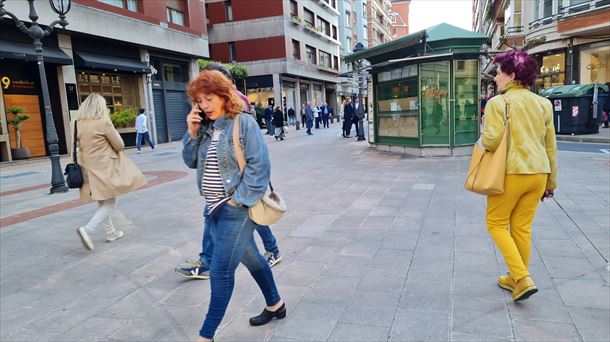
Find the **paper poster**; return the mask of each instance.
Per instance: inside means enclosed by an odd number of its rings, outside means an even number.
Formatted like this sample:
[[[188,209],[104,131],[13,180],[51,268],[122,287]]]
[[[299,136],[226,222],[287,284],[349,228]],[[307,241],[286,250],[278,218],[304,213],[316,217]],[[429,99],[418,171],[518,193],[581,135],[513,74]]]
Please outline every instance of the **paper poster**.
[[[579,107],[577,106],[572,106],[572,117],[574,117],[578,116],[579,112]]]
[[[560,99],[557,99],[553,101],[554,105],[554,111],[561,111],[562,109],[562,103]]]

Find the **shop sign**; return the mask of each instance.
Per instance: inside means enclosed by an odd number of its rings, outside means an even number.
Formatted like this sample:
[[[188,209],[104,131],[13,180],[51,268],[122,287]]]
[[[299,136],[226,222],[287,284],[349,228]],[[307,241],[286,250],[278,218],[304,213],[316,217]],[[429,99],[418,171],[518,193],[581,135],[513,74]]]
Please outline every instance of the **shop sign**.
[[[429,98],[440,98],[443,96],[447,96],[448,94],[448,90],[442,90],[438,88],[429,88],[424,91],[424,97]]]
[[[572,106],[572,117],[574,117],[578,116],[579,112],[579,107],[577,106]]]
[[[4,94],[34,95],[38,95],[37,86],[35,79],[35,74],[26,68],[21,68],[13,66],[3,65],[7,68],[0,67],[0,85]]]
[[[548,66],[544,66],[544,65],[540,68],[540,72],[542,76],[552,75],[559,74],[561,71],[561,65],[559,64],[553,64],[555,65]]]
[[[562,101],[560,99],[556,99],[553,101],[554,105],[554,111],[562,111]]]

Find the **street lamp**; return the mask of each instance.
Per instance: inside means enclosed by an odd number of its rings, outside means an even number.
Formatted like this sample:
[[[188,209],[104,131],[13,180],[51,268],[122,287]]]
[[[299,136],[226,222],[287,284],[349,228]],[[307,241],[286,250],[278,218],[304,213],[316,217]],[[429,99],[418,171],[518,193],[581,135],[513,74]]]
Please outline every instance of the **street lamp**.
[[[52,165],[52,173],[50,193],[63,193],[68,191],[61,169],[59,154],[58,138],[54,123],[50,102],[44,63],[42,43],[42,39],[52,33],[54,28],[58,24],[65,28],[68,24],[65,18],[71,7],[71,0],[49,0],[52,10],[59,15],[59,19],[52,22],[44,29],[39,25],[37,21],[39,17],[34,8],[34,0],[27,0],[29,4],[29,17],[32,24],[28,27],[12,13],[5,10],[4,5],[5,0],[0,0],[0,18],[7,16],[13,20],[17,28],[32,38],[35,50],[37,54],[37,61],[40,78],[46,123],[46,137]]]
[[[359,59],[354,62],[355,66],[356,74],[358,82],[358,87],[359,91],[358,95],[359,101],[359,109],[357,113],[358,117],[358,121],[357,138],[358,141],[366,140],[364,136],[364,132],[363,119],[364,115],[363,100],[363,94],[362,96],[363,91],[362,76],[360,70],[363,64],[362,59]],[[353,50],[354,54],[355,53],[359,52],[365,49],[362,43],[358,42],[355,46]],[[362,115],[359,115],[361,111]]]

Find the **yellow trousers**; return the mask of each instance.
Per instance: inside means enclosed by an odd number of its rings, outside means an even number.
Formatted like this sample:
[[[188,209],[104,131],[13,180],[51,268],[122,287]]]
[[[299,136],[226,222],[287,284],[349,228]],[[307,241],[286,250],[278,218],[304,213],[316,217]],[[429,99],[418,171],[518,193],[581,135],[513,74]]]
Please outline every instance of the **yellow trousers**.
[[[488,230],[502,254],[504,258],[512,278],[516,281],[529,275],[528,269],[530,257],[531,237],[531,227],[540,199],[544,193],[548,174],[538,174],[528,175],[522,174],[520,175],[506,175],[504,193],[500,195],[491,195],[487,197],[487,204],[486,219]]]

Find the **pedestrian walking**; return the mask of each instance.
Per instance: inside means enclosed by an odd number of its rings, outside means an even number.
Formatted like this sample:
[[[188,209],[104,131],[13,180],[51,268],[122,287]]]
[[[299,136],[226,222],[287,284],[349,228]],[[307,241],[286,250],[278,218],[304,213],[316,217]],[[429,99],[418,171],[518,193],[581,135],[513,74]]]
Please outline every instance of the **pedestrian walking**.
[[[137,117],[136,120],[135,126],[137,134],[136,137],[136,141],[137,153],[140,154],[141,152],[141,147],[142,139],[145,139],[146,143],[150,146],[153,151],[155,150],[155,146],[151,140],[149,134],[147,126],[147,116],[144,108],[141,108]]]
[[[301,111],[301,125],[302,127],[306,127],[306,110],[307,106],[308,106],[306,102],[303,102],[303,103]]]
[[[294,110],[291,105],[288,109],[288,118],[289,122],[288,123],[289,125],[294,126],[296,123],[296,117],[295,110]]]
[[[311,133],[312,126],[313,128],[314,113],[309,102],[306,105],[305,110],[306,116],[306,120],[307,134],[309,135],[313,135],[312,131]]]
[[[111,216],[119,195],[128,193],[146,184],[146,179],[137,167],[124,152],[124,142],[110,120],[109,113],[104,97],[98,94],[90,94],[82,103],[79,109],[77,118],[71,123],[72,137],[76,131],[76,143],[78,151],[78,162],[83,173],[84,181],[80,191],[80,199],[84,201],[97,200],[98,210],[86,225],[78,228],[77,233],[84,247],[89,250],[94,250],[94,245],[90,236],[98,225],[103,224],[105,229],[106,237],[106,242],[112,242],[122,237],[124,233],[114,227]]]
[[[197,169],[197,184],[206,201],[205,210],[205,224],[208,228],[214,245],[210,267],[211,295],[207,314],[199,333],[199,341],[211,341],[225,313],[234,288],[235,270],[240,262],[244,264],[260,288],[267,304],[261,315],[250,318],[250,324],[255,326],[268,323],[274,317],[280,319],[286,316],[285,305],[278,292],[269,265],[257,249],[253,234],[256,224],[249,218],[248,209],[261,199],[269,183],[270,173],[270,165],[267,148],[257,124],[250,115],[238,115],[244,106],[232,90],[232,83],[218,71],[212,70],[202,72],[188,87],[188,95],[194,105],[187,117],[188,130],[183,139],[183,160],[188,167]],[[246,162],[246,166],[242,177],[231,143],[234,120],[239,120]],[[205,122],[201,115],[205,116]]]
[[[314,114],[315,125],[315,129],[319,129],[320,127],[321,116],[320,113],[320,109],[317,102],[316,103],[312,108],[312,110]]]
[[[528,88],[534,84],[538,69],[536,60],[523,51],[510,51],[497,56],[493,61],[497,66],[497,74],[494,79],[502,96],[496,96],[487,102],[485,110],[485,125],[480,141],[486,150],[495,151],[501,142],[505,127],[505,114],[509,121],[508,143],[506,167],[506,175],[503,194],[488,196],[486,218],[488,230],[502,254],[509,269],[509,275],[499,277],[498,284],[501,288],[511,291],[513,300],[517,301],[525,299],[538,291],[529,271],[531,240],[531,227],[539,202],[544,199],[553,197],[557,182],[556,145],[552,104],[546,99],[531,92]]]
[[[276,141],[280,140],[283,141],[284,139],[284,127],[283,114],[279,106],[276,106],[273,115],[273,125],[275,128],[275,137]]]
[[[273,125],[272,121],[273,115],[273,110],[271,105],[268,105],[265,110],[264,112],[264,116],[265,124],[267,128],[267,135],[273,135],[274,133]]]
[[[348,138],[352,137],[350,135],[352,123],[352,119],[355,115],[354,114],[354,110],[351,101],[352,101],[351,97],[347,97],[346,102],[343,107],[344,115],[343,120],[344,118],[343,125],[343,137]]]
[[[322,120],[322,124],[323,128],[329,128],[329,108],[327,104],[325,103],[324,102],[321,108]]]

